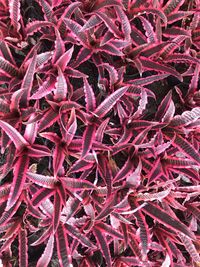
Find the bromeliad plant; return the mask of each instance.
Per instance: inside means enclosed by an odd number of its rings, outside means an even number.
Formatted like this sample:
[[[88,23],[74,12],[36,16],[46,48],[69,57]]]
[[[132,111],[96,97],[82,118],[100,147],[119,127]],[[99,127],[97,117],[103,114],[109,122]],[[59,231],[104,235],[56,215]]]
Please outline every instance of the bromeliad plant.
[[[4,266],[61,266],[65,267],[76,266],[84,267],[103,266],[123,267],[127,266],[166,267],[200,266],[199,222],[200,218],[199,196],[200,190],[200,97],[199,84],[200,62],[200,0],[151,0],[147,1],[131,0],[82,0],[78,1],[50,0],[21,1],[17,0],[0,0],[0,145],[1,149],[0,174],[0,258]]]

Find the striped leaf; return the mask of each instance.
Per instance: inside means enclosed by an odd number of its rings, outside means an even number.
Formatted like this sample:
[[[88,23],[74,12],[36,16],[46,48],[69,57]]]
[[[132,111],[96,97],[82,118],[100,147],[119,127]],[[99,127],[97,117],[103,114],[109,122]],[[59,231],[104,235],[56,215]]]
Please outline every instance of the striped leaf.
[[[19,197],[22,192],[26,178],[26,173],[28,168],[29,162],[29,157],[26,155],[21,155],[23,156],[19,157],[14,167],[14,174],[13,181],[11,187],[7,204],[6,209],[7,210],[9,210],[15,204]]]
[[[68,188],[70,188],[74,190],[80,191],[81,190],[86,190],[95,189],[96,187],[90,182],[86,180],[79,179],[73,178],[69,178],[64,177],[60,178],[65,186]]]
[[[197,150],[193,147],[191,143],[190,143],[180,135],[177,134],[173,142],[173,144],[174,146],[179,148],[183,153],[191,159],[198,163],[199,166],[200,163],[200,156]]]
[[[54,245],[54,235],[51,235],[47,242],[47,244],[43,253],[39,259],[37,263],[36,267],[47,267],[51,259],[53,253]]]
[[[142,65],[145,69],[154,70],[160,72],[164,72],[176,77],[177,78],[181,81],[183,80],[182,76],[173,68],[153,61],[149,59],[144,57],[140,57],[140,62],[141,60]]]
[[[67,224],[65,224],[65,227],[70,236],[71,236],[79,241],[80,243],[89,248],[92,248],[93,249],[97,247],[91,242],[89,238],[86,237],[86,235],[82,234],[77,228],[71,225]]]
[[[28,245],[27,234],[27,230],[25,229],[20,229],[18,236],[19,244],[19,266],[28,267]]]
[[[59,262],[61,267],[73,267],[72,262],[72,260],[69,247],[68,240],[68,239],[64,225],[60,223],[57,230],[56,235],[57,255],[58,253]]]
[[[94,234],[98,245],[105,259],[107,266],[108,267],[112,267],[112,263],[111,258],[110,251],[107,240],[106,239],[104,235],[103,235],[101,230],[97,227],[95,227],[93,231]]]
[[[100,118],[104,117],[116,103],[125,93],[128,89],[128,87],[126,86],[117,90],[106,98],[99,106],[95,109],[94,114]]]
[[[18,69],[8,61],[1,56],[0,57],[0,70],[4,71],[4,72],[10,76],[15,77],[19,74],[18,71]]]
[[[27,172],[26,175],[30,180],[39,185],[43,187],[48,188],[50,189],[55,187],[55,185],[58,180],[56,178],[49,176],[47,176],[35,173],[29,172]]]
[[[55,192],[54,197],[54,206],[53,221],[53,229],[54,233],[55,233],[58,227],[60,220],[60,218],[62,206],[60,195],[59,196],[58,192]]]
[[[92,146],[95,135],[96,129],[96,125],[92,124],[89,124],[86,128],[83,135],[82,153],[81,157],[83,158],[87,155],[90,150]]]
[[[94,93],[92,88],[91,85],[90,86],[87,80],[88,79],[84,79],[84,90],[85,96],[86,106],[86,110],[87,112],[91,111],[95,111],[94,110],[96,107],[96,101]]]
[[[9,11],[10,15],[11,23],[17,32],[19,31],[20,27],[20,22],[19,24],[20,16],[20,0],[13,0],[9,1]]]
[[[177,232],[180,232],[184,234],[193,239],[195,239],[195,235],[181,222],[177,219],[173,217],[157,205],[150,203],[149,203],[143,207],[142,210],[143,211],[154,219],[168,227],[173,230]]]

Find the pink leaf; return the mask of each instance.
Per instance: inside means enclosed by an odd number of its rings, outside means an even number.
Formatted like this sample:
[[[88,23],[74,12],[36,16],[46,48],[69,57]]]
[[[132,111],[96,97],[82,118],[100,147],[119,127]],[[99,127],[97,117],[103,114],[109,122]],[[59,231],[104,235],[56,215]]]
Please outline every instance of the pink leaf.
[[[181,5],[183,5],[184,1],[185,0],[169,0],[163,8],[164,13],[167,15],[171,14],[169,13],[174,13],[178,10]]]
[[[19,157],[14,167],[14,175],[12,184],[6,208],[6,210],[9,210],[15,204],[19,197],[22,192],[26,178],[26,174],[28,167],[29,163],[29,159],[26,155],[22,155],[24,156]]]
[[[79,52],[76,58],[75,62],[72,63],[73,68],[77,68],[79,65],[88,60],[90,60],[88,59],[92,56],[93,52],[92,50],[86,47],[82,47]]]
[[[36,53],[34,53],[33,57],[29,65],[23,80],[21,86],[21,87],[24,92],[21,98],[20,103],[21,101],[26,108],[28,104],[28,100],[30,97],[30,95],[33,83],[35,70],[36,66]]]
[[[54,195],[54,206],[53,221],[53,230],[55,233],[57,229],[60,221],[60,218],[62,206],[61,199],[57,191]]]
[[[11,22],[16,31],[19,32],[20,26],[19,19],[20,21],[20,0],[13,0],[9,1],[9,9]]]
[[[190,111],[186,111],[184,112],[180,115],[176,115],[171,121],[169,125],[173,127],[182,127],[187,125],[195,121],[200,118],[200,107],[195,107],[197,108],[194,108]]]
[[[199,166],[200,162],[200,156],[197,150],[185,139],[180,135],[177,134],[173,142],[173,144],[176,148],[177,147],[185,154],[190,158],[196,162],[197,162]]]
[[[92,147],[92,143],[94,139],[96,130],[96,126],[93,124],[89,124],[86,128],[83,135],[83,139],[82,152],[82,156],[80,157],[84,158],[87,154],[91,148]]]
[[[41,119],[39,124],[38,127],[38,132],[39,132],[47,128],[48,127],[49,127],[54,123],[56,122],[59,116],[59,114],[52,109],[49,109],[45,114],[42,119]]]
[[[86,190],[95,189],[96,187],[90,182],[86,180],[79,179],[73,178],[62,177],[61,179],[63,183],[66,187],[67,188],[71,188],[71,189],[79,191],[80,190]]]
[[[54,88],[55,84],[55,79],[51,76],[49,77],[42,83],[38,89],[30,98],[31,99],[42,99],[40,98],[44,97],[52,92]]]
[[[150,22],[142,16],[139,17],[142,22],[144,28],[146,32],[147,40],[147,42],[151,43],[155,43],[157,42],[157,38],[155,32],[154,34],[154,30]]]
[[[56,88],[55,93],[55,97],[54,95],[55,100],[59,101],[58,102],[62,101],[66,99],[67,91],[67,83],[64,75],[60,68],[58,66],[58,74],[57,81],[55,85]]]
[[[184,235],[181,233],[180,232],[179,236],[182,242],[185,247],[185,248],[188,252],[190,256],[191,256],[195,263],[199,264],[200,262],[200,256],[192,241],[188,236]]]
[[[28,143],[20,133],[12,126],[6,122],[5,122],[1,120],[0,121],[0,125],[3,131],[5,131],[5,132],[13,142],[17,150],[22,150],[25,146],[29,145]]]
[[[58,180],[56,178],[49,176],[47,176],[35,173],[29,172],[28,173],[27,171],[26,176],[35,183],[41,186],[46,188],[50,188],[50,189],[55,187],[55,185]]]
[[[91,111],[95,111],[94,110],[96,107],[96,101],[94,93],[92,88],[89,84],[87,80],[88,79],[84,79],[84,90],[86,102],[86,110],[87,112]]]
[[[165,72],[176,77],[181,81],[183,80],[182,76],[174,69],[172,67],[166,66],[162,64],[158,63],[144,57],[140,57],[140,61],[141,61],[143,67],[146,69],[154,70],[160,72]]]
[[[120,31],[118,29],[116,25],[112,19],[106,15],[106,13],[96,11],[95,14],[104,22],[108,29],[110,31],[116,36],[114,37],[121,38],[121,34],[122,35]]]
[[[170,75],[168,74],[162,74],[158,75],[152,75],[148,77],[136,79],[126,81],[128,82],[126,83],[130,83],[136,86],[142,86],[150,84],[154,82],[162,80],[168,77]]]
[[[31,203],[32,205],[37,207],[37,206],[41,205],[42,202],[46,200],[45,199],[49,198],[50,196],[54,194],[54,190],[51,190],[47,188],[43,188],[39,190],[38,189],[37,193],[35,193],[31,201]]]
[[[66,25],[66,27],[70,29],[71,31],[81,43],[85,46],[87,43],[87,37],[85,33],[83,32],[81,32],[82,27],[80,27],[82,26],[73,20],[69,19],[67,19],[65,17],[64,21]]]
[[[54,243],[54,235],[51,235],[47,242],[47,244],[43,253],[37,263],[36,267],[47,267],[51,259],[53,253]]]
[[[56,63],[56,66],[59,66],[62,71],[64,72],[66,67],[70,61],[71,60],[74,49],[74,46],[72,46],[72,47],[60,56],[60,59],[59,57]]]
[[[65,227],[70,236],[71,236],[76,239],[85,246],[89,248],[93,248],[92,249],[96,248],[96,247],[90,240],[87,236],[81,233],[81,231],[74,226],[67,224],[65,224]]]
[[[107,70],[109,74],[110,80],[110,89],[116,82],[117,84],[118,78],[118,74],[115,68],[107,63],[105,63],[98,66],[101,66]]]
[[[96,109],[94,112],[96,116],[100,117],[101,118],[105,116],[116,103],[125,93],[128,89],[128,87],[126,86],[117,90],[106,98]]]
[[[60,57],[63,56],[64,52],[65,52],[65,48],[64,43],[60,35],[59,31],[55,30],[57,31],[55,31],[56,35],[55,47],[54,54],[52,59],[52,63],[55,64],[57,64],[57,61],[60,60]]]
[[[62,168],[64,160],[65,160],[65,155],[64,150],[62,145],[56,145],[56,146],[53,153],[53,164],[54,176],[57,176],[58,173],[61,168]]]
[[[96,227],[95,227],[93,231],[94,234],[97,242],[101,251],[102,251],[102,253],[106,261],[107,266],[110,267],[112,266],[111,255],[110,256],[110,251],[107,240],[106,239],[104,235],[103,235],[101,230]]]
[[[28,245],[27,234],[27,230],[25,229],[20,229],[18,237],[19,243],[19,266],[28,267]]]
[[[117,6],[115,6],[116,13],[117,13],[120,19],[122,27],[122,31],[124,35],[125,39],[126,40],[130,40],[131,29],[130,22],[128,18],[121,7]]]
[[[27,35],[31,35],[37,31],[38,31],[43,27],[54,27],[54,24],[50,22],[46,21],[35,21],[28,23],[28,25],[26,27],[26,31]]]
[[[173,230],[176,231],[184,233],[184,234],[193,239],[195,239],[195,235],[188,229],[186,225],[185,225],[177,219],[173,218],[172,216],[162,209],[157,205],[150,203],[147,204],[147,205],[142,208],[142,210],[154,219],[168,227]]]
[[[69,248],[68,239],[65,228],[64,228],[63,224],[60,224],[58,227],[56,234],[57,253],[58,254],[59,262],[61,267],[73,267],[72,263],[72,259],[70,250]]]
[[[18,69],[8,61],[4,59],[4,58],[0,56],[0,69],[10,76],[13,76],[14,77],[18,75]]]

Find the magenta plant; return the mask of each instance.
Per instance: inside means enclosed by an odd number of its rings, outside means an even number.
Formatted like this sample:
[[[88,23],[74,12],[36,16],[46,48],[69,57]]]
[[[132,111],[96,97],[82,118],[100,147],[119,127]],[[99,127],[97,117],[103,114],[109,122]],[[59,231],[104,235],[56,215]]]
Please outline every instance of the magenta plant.
[[[199,239],[200,204],[199,200],[200,186],[200,97],[199,84],[200,62],[200,0],[82,0],[78,1],[62,0],[10,0],[0,0],[0,146],[1,150],[0,171],[0,258],[5,267],[17,266],[24,267],[36,266],[87,267],[99,266],[118,267],[134,266],[151,267],[167,267],[200,266],[200,246]]]

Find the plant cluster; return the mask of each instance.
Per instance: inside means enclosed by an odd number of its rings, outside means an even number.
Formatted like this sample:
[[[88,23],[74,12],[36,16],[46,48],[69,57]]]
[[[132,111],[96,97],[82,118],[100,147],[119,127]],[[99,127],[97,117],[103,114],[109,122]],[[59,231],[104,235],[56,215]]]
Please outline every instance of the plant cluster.
[[[167,267],[200,266],[200,247],[199,238],[200,204],[199,200],[200,186],[200,96],[199,85],[200,59],[200,0],[194,0],[57,0],[0,0],[0,146],[1,150],[0,173],[0,257],[4,266],[36,266],[91,267],[95,266],[122,267],[130,266],[155,267]]]

